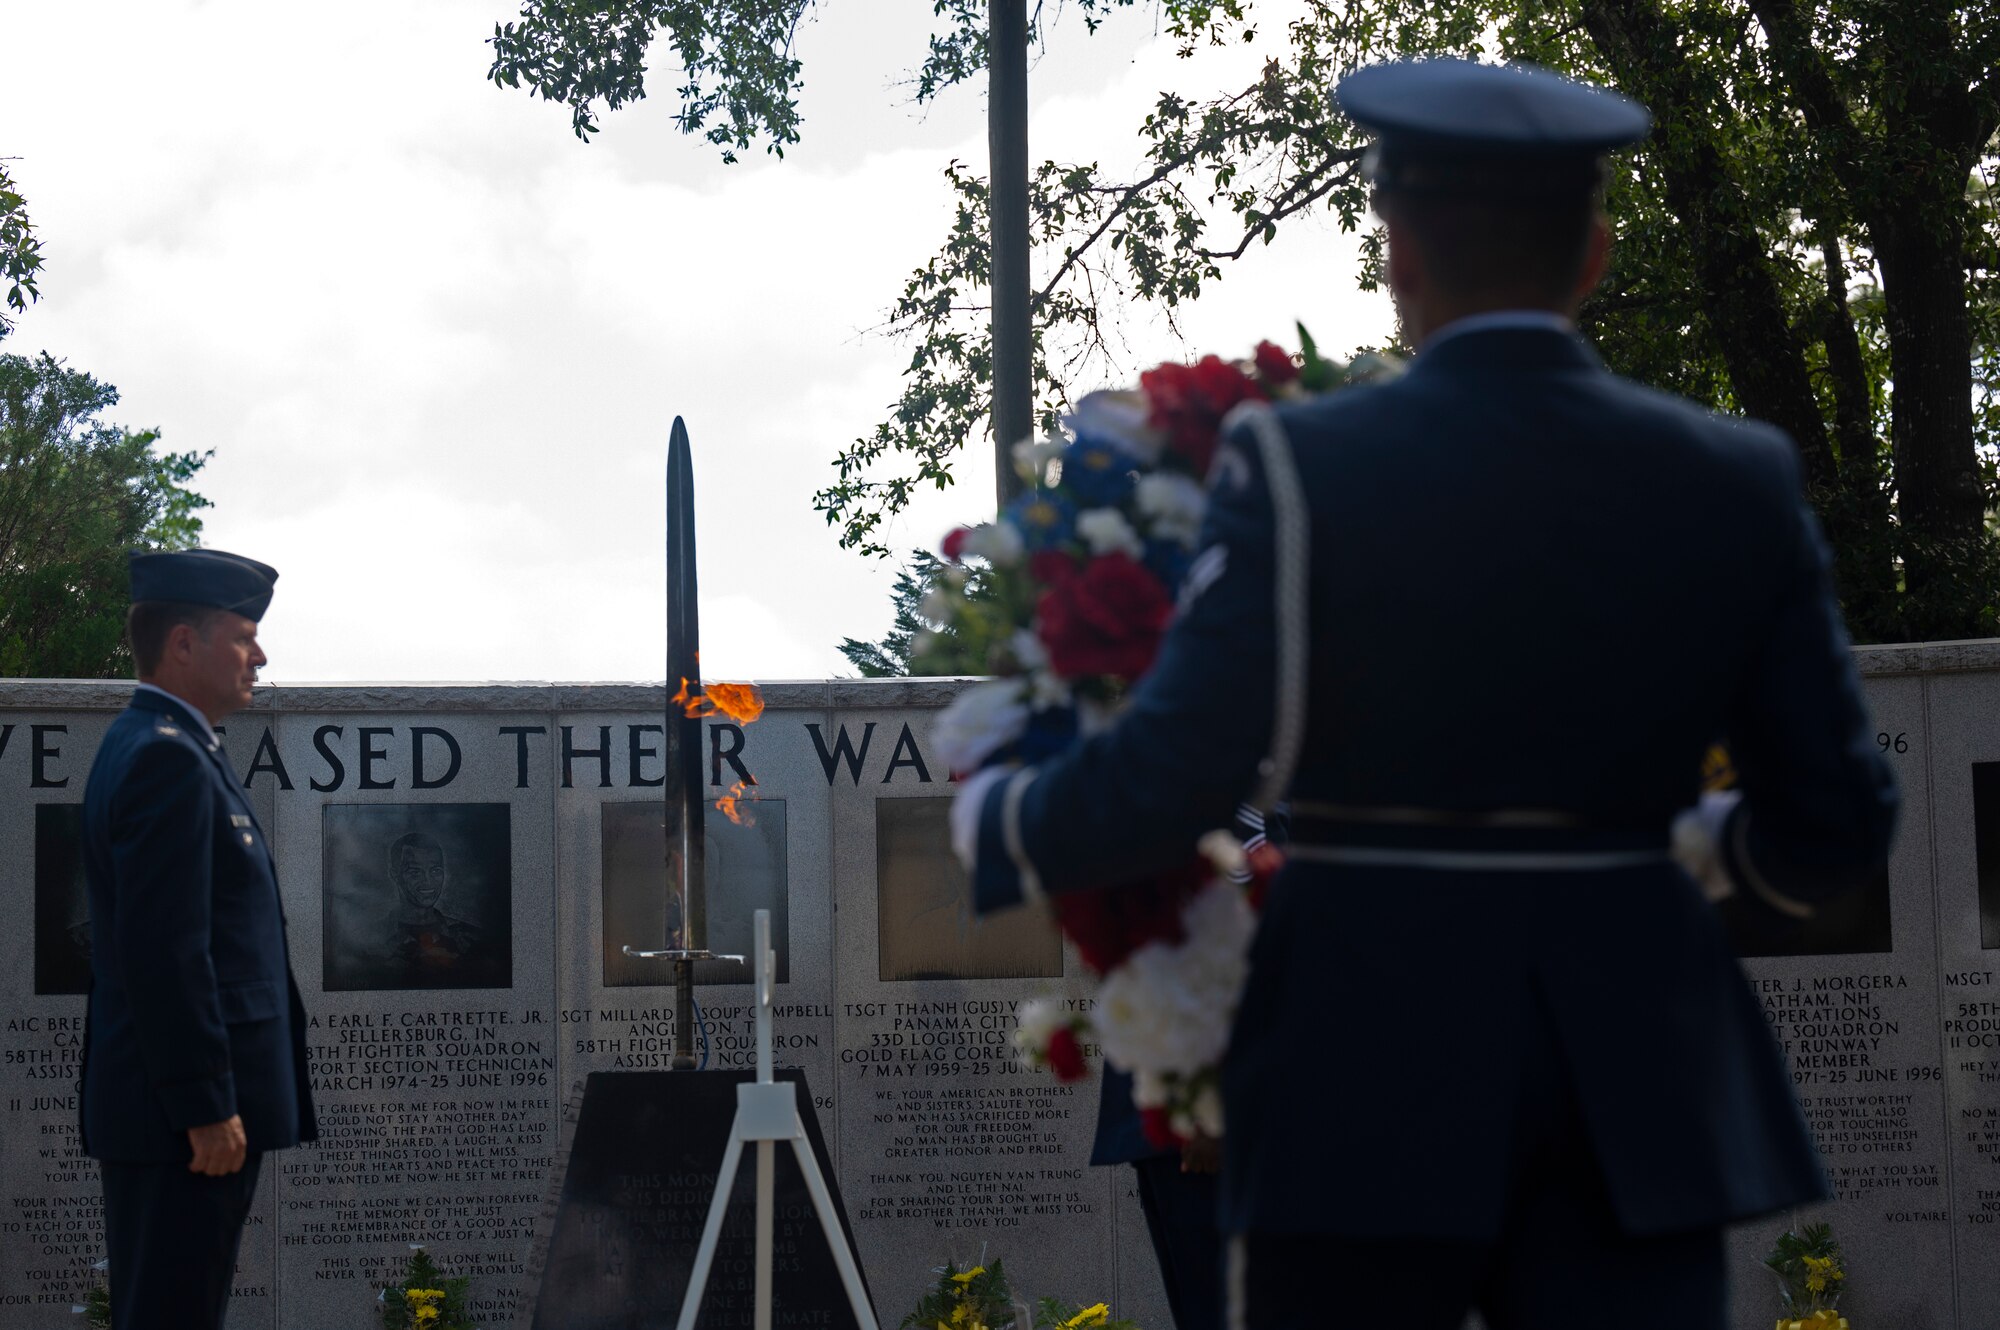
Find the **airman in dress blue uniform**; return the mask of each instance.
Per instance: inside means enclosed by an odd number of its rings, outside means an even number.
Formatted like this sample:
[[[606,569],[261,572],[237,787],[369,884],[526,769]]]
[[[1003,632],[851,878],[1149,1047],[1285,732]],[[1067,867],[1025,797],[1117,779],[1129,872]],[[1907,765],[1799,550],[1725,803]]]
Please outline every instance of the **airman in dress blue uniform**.
[[[1676,814],[1696,803],[1703,752],[1723,736],[1741,769],[1741,804],[1703,806],[1724,869],[1753,915],[1776,931],[1885,864],[1897,795],[1873,744],[1816,521],[1802,500],[1795,448],[1782,434],[1616,378],[1576,334],[1570,319],[1602,270],[1609,240],[1597,204],[1603,154],[1644,136],[1649,116],[1627,99],[1538,70],[1430,60],[1358,70],[1337,91],[1347,113],[1378,136],[1367,163],[1388,235],[1388,276],[1416,357],[1404,376],[1306,403],[1240,408],[1211,473],[1203,578],[1119,723],[1056,760],[967,782],[953,820],[982,911],[1175,865],[1244,798],[1292,803],[1292,846],[1267,901],[1226,1066],[1222,1211],[1232,1325],[1325,1325],[1455,1330],[1474,1306],[1495,1330],[1621,1325],[1717,1330],[1726,1322],[1721,1226],[1826,1196],[1820,1164],[1778,1051],[1707,900],[1667,850]]]
[[[265,565],[216,550],[133,555],[128,628],[140,681],[129,706],[111,725],[93,762],[84,802],[84,857],[93,924],[92,983],[80,1098],[84,1147],[102,1163],[113,1324],[124,1330],[221,1326],[262,1154],[314,1139],[303,1007],[290,971],[283,914],[266,837],[211,727],[247,702],[263,655],[255,636],[278,574]]]

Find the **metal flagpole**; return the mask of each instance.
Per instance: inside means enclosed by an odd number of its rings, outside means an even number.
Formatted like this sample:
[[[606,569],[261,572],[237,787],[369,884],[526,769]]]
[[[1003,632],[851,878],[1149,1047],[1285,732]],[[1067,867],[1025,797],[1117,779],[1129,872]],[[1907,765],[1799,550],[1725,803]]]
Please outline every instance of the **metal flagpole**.
[[[1025,0],[989,0],[989,115],[993,413],[997,498],[1002,508],[1024,488],[1011,460],[1013,446],[1034,433],[1030,301],[1030,237],[1027,123],[1027,17]]]

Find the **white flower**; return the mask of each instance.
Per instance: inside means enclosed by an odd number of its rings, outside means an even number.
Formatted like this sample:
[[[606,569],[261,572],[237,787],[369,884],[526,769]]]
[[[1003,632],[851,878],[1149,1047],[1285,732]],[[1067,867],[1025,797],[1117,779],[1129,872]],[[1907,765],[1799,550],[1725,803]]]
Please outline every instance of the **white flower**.
[[[1067,1019],[1061,1008],[1060,1000],[1053,998],[1036,998],[1023,1003],[1015,1014],[1019,1025],[1014,1037],[1015,1048],[1034,1056],[1042,1056],[1055,1032],[1067,1024]]]
[[[1058,458],[1068,445],[1066,440],[1057,436],[1021,440],[1012,446],[1011,454],[1016,473],[1032,485],[1040,485],[1045,478],[1049,463]]]
[[[1099,439],[1114,444],[1148,467],[1158,464],[1163,445],[1162,437],[1146,423],[1150,405],[1142,392],[1104,390],[1087,394],[1077,404],[1075,411],[1064,419],[1065,426],[1079,438]]]
[[[1171,1089],[1166,1077],[1157,1072],[1141,1068],[1134,1071],[1133,1097],[1136,1105],[1141,1108],[1165,1107],[1171,1096]]]
[[[998,680],[974,685],[959,694],[939,715],[932,730],[932,743],[950,771],[965,774],[977,770],[988,756],[1018,738],[1026,728],[1029,712],[1019,680]]]
[[[1227,884],[1211,883],[1184,910],[1185,941],[1175,947],[1158,941],[1140,948],[1106,977],[1099,991],[1096,1023],[1105,1057],[1121,1069],[1187,1077],[1220,1063],[1247,970],[1247,949],[1256,922],[1240,892]]]
[[[1191,478],[1176,473],[1154,472],[1141,477],[1134,492],[1134,503],[1154,537],[1176,541],[1192,549],[1199,534],[1207,503],[1205,491]]]
[[[1028,629],[1017,629],[1008,641],[1011,654],[1023,669],[1031,671],[1043,669],[1048,665],[1048,656],[1045,646],[1037,635]]]
[[[1077,704],[1078,731],[1080,736],[1087,738],[1108,730],[1123,709],[1123,703],[1110,704],[1086,697]]]
[[[1192,1106],[1192,1116],[1203,1134],[1219,1139],[1224,1133],[1223,1106],[1218,1084],[1211,1077],[1196,1091]]]
[[[1227,829],[1216,829],[1202,836],[1197,843],[1197,849],[1218,874],[1238,880],[1246,875],[1247,862],[1242,843]]]
[[[1069,706],[1075,700],[1069,682],[1051,670],[1043,668],[1034,670],[1030,675],[1031,703],[1036,711]]]
[[[1136,560],[1143,558],[1144,546],[1138,535],[1122,515],[1114,508],[1097,508],[1085,511],[1078,516],[1076,525],[1078,533],[1088,545],[1093,555],[1102,555],[1122,551]]]
[[[1013,566],[1025,556],[1025,544],[1019,531],[1011,522],[998,521],[975,526],[969,530],[961,547],[961,555],[982,558],[995,567]]]

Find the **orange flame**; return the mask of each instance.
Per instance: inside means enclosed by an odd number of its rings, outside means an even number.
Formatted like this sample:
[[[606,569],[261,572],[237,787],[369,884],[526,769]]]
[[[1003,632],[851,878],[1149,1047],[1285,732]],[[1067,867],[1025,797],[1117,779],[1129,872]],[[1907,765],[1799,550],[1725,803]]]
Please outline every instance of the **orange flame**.
[[[715,801],[714,807],[739,826],[755,826],[755,814],[743,805],[756,802],[757,796],[751,790],[751,785],[743,781],[738,781],[733,784],[728,793]]]
[[[679,690],[670,701],[681,707],[689,718],[702,718],[719,714],[739,723],[748,724],[758,720],[766,707],[760,691],[753,683],[715,683],[698,686],[700,691],[692,693],[689,679],[682,677]]]
[[[679,690],[670,701],[691,718],[703,718],[719,714],[741,724],[751,724],[762,715],[765,705],[761,692],[753,683],[714,683],[703,686],[691,684],[687,677],[682,677]],[[736,782],[728,793],[714,801],[714,807],[739,826],[755,825],[754,815],[742,805],[756,802],[757,796],[751,790],[755,784],[754,780]]]

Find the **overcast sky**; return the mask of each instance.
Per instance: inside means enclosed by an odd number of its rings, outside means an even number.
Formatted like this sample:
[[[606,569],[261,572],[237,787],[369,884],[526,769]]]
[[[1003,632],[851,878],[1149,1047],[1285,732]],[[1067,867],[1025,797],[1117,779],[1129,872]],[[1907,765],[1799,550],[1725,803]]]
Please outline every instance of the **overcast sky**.
[[[695,449],[704,671],[710,678],[809,678],[851,674],[837,641],[886,631],[893,564],[845,553],[810,502],[838,448],[871,430],[897,395],[908,349],[873,332],[911,268],[935,250],[951,215],[941,171],[955,157],[985,166],[984,80],[920,111],[901,85],[925,52],[931,0],[827,0],[802,33],[804,140],[781,161],[755,152],[726,167],[709,144],[674,133],[670,95],[615,112],[589,147],[571,136],[566,109],[486,82],[493,24],[518,12],[509,1],[143,0],[85,4],[0,0],[0,141],[44,241],[43,295],[0,351],[49,351],[121,389],[117,423],[162,429],[164,448],[215,450],[197,485],[211,500],[204,543],[274,563],[283,577],[264,629],[272,680],[658,679],[663,673],[663,453],[673,415],[686,417]],[[1139,158],[1136,128],[1158,91],[1240,88],[1277,48],[1288,4],[1259,0],[1260,42],[1179,62],[1146,8],[1117,15],[1093,38],[1069,15],[1031,71],[1030,155],[1130,168]],[[1235,266],[1184,322],[1183,345],[1142,308],[1125,329],[1140,365],[1209,351],[1235,355],[1304,319],[1333,351],[1389,335],[1387,300],[1354,291],[1355,239],[1314,218]],[[932,546],[951,525],[990,514],[993,475],[983,439],[967,452],[957,488],[914,507],[890,543]]]

